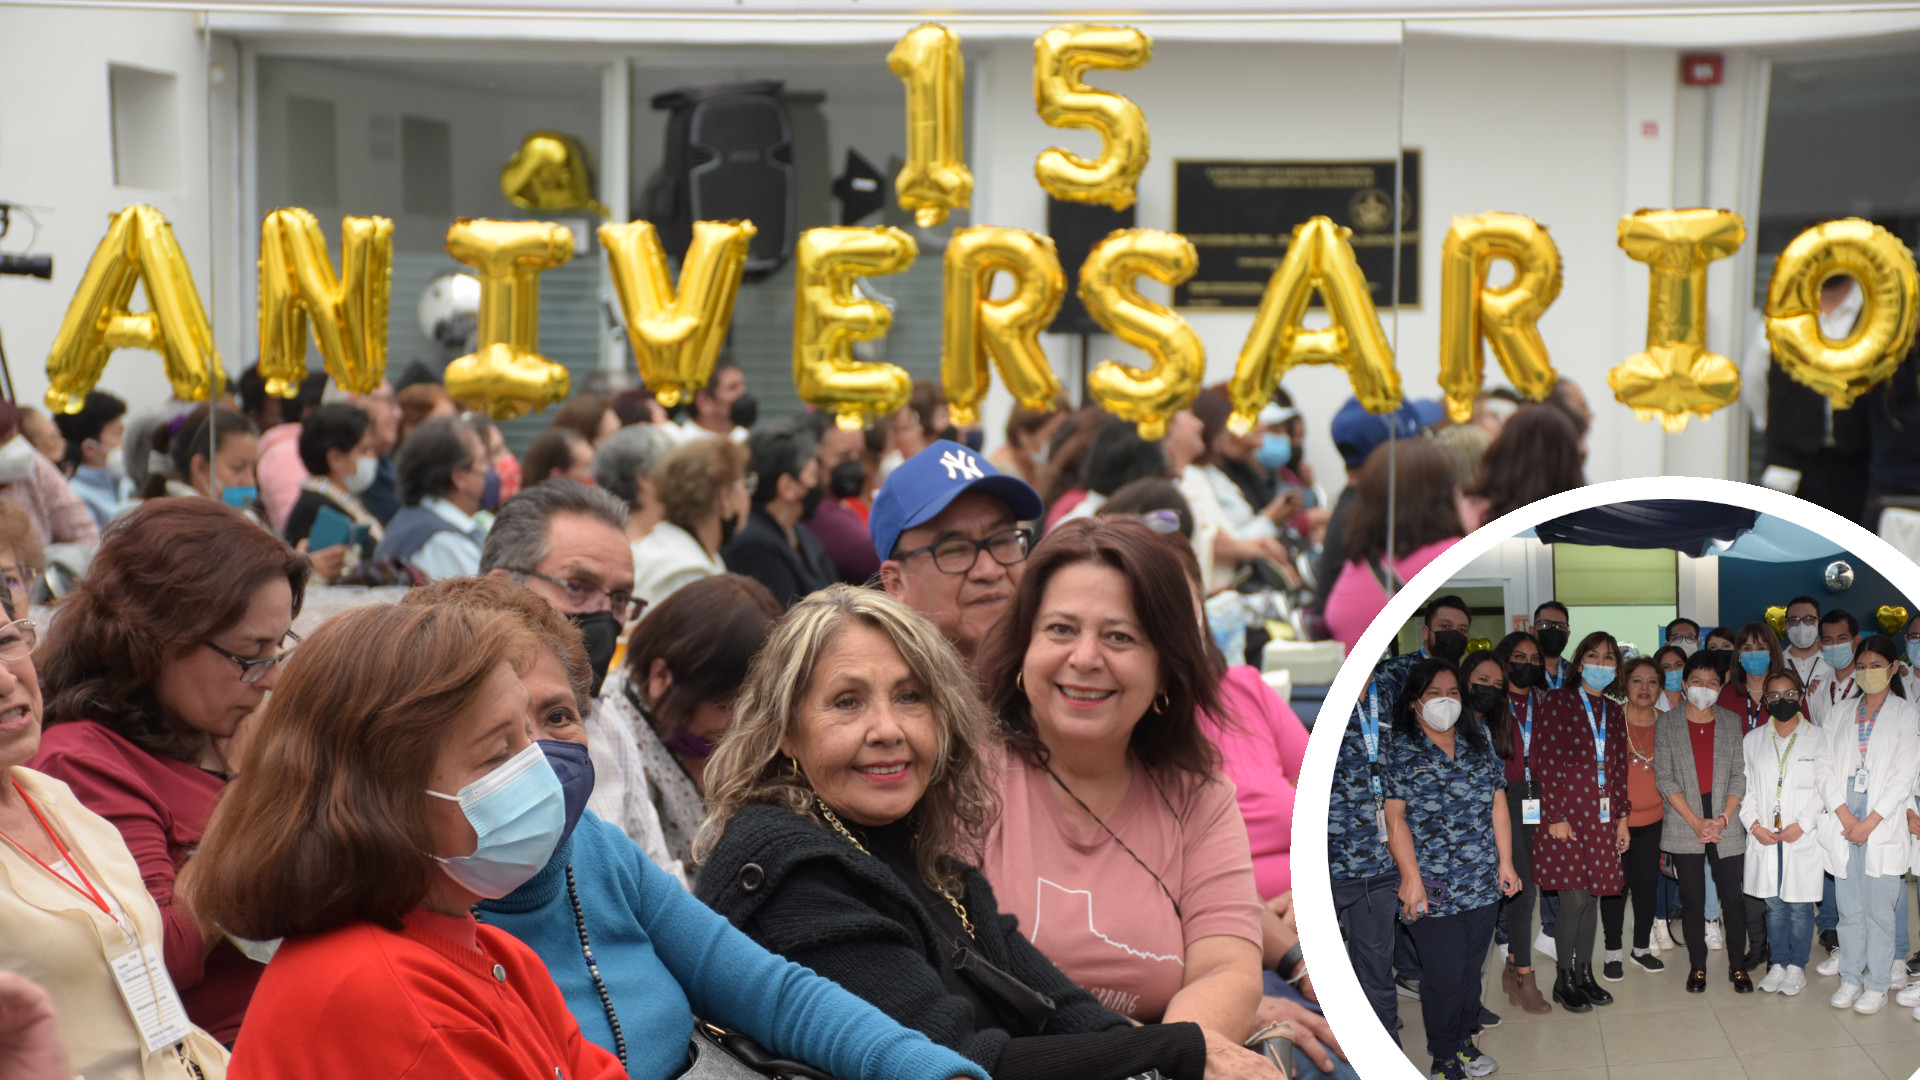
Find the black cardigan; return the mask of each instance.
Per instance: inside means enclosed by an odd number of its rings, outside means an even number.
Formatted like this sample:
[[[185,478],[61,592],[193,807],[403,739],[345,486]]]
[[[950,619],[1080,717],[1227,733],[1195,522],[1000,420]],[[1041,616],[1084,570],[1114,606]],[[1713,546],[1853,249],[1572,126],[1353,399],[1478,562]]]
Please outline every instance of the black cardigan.
[[[1000,913],[987,880],[973,867],[964,868],[961,898],[975,926],[978,953],[1057,1003],[1042,1035],[1017,1038],[1001,1028],[979,1026],[970,1000],[950,992],[941,974],[948,962],[934,921],[907,886],[882,860],[866,854],[812,819],[775,806],[748,806],[734,815],[698,873],[694,893],[762,945],[837,982],[907,1026],[979,1063],[999,1080],[1070,1075],[1089,1080],[1114,1080],[1156,1068],[1171,1080],[1202,1080],[1206,1046],[1198,1025],[1182,1023],[1134,1027],[1069,980],[1019,932],[1016,918]]]

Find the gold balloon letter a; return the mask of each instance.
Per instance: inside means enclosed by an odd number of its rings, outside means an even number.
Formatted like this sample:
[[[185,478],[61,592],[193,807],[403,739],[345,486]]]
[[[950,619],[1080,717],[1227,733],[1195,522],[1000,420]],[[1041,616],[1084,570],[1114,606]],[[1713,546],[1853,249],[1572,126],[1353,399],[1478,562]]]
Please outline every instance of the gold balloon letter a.
[[[1179,285],[1198,269],[1195,245],[1178,234],[1150,229],[1118,230],[1093,247],[1080,273],[1079,294],[1091,317],[1120,339],[1148,352],[1154,362],[1145,369],[1104,361],[1088,375],[1088,389],[1097,402],[1113,415],[1136,424],[1141,439],[1152,441],[1165,437],[1170,416],[1197,398],[1205,370],[1204,346],[1192,327],[1179,315],[1140,296],[1132,281],[1143,274],[1169,285]]]
[[[1071,25],[1052,28],[1035,42],[1034,91],[1039,116],[1049,126],[1090,129],[1101,133],[1104,152],[1092,162],[1057,147],[1046,150],[1037,159],[1035,171],[1039,183],[1054,198],[1085,203],[1102,203],[1121,211],[1135,202],[1135,185],[1149,158],[1149,136],[1144,116],[1139,107],[1122,95],[1089,87],[1082,78],[1088,68],[1131,70],[1145,65],[1151,57],[1152,42],[1144,32],[1130,27]]]
[[[1037,337],[1055,318],[1066,289],[1053,239],[1017,229],[983,226],[955,231],[945,252],[945,302],[942,370],[945,394],[954,424],[976,424],[978,406],[989,386],[988,360],[991,356],[1010,392],[1023,406],[1038,411],[1053,411],[1061,388]],[[1003,271],[1014,276],[1013,294],[998,300],[988,298],[996,273]]]
[[[538,273],[569,262],[573,252],[571,231],[564,226],[543,222],[461,219],[448,229],[446,248],[455,259],[480,271],[482,286],[476,351],[449,364],[444,375],[446,390],[453,398],[482,405],[494,419],[514,419],[566,399],[571,384],[568,370],[538,354]]]
[[[1347,238],[1352,232],[1322,215],[1295,227],[1287,253],[1269,281],[1250,332],[1240,352],[1228,393],[1235,407],[1228,425],[1240,434],[1251,430],[1261,407],[1269,400],[1285,372],[1298,364],[1332,364],[1347,370],[1356,397],[1369,412],[1386,413],[1400,405],[1400,380],[1370,292]],[[1332,322],[1326,329],[1307,330],[1301,323],[1314,290],[1322,293]]]
[[[89,263],[56,336],[46,365],[50,384],[45,400],[51,410],[77,414],[100,377],[111,352],[120,348],[142,348],[162,353],[165,373],[177,398],[193,401],[208,400],[226,381],[209,323],[181,249],[164,217],[150,206],[131,205],[112,215],[108,231]],[[144,284],[150,310],[135,314],[127,308],[136,285]]]
[[[1441,246],[1442,318],[1439,379],[1450,415],[1457,424],[1469,421],[1483,380],[1483,344],[1489,343],[1511,383],[1526,397],[1539,402],[1550,393],[1558,378],[1535,323],[1557,296],[1562,283],[1560,254],[1544,227],[1532,219],[1509,213],[1487,213],[1454,220]],[[1511,263],[1515,272],[1513,282],[1496,289],[1487,287],[1489,264],[1501,258]]]
[[[840,227],[808,229],[802,234],[796,249],[796,307],[794,323],[794,380],[799,399],[824,411],[834,412],[841,428],[859,428],[868,419],[889,415],[905,405],[911,393],[911,377],[896,364],[856,362],[850,353],[853,342],[882,337],[891,325],[891,313],[879,303],[855,296],[852,285],[857,277],[895,274],[908,268],[918,254],[913,237],[894,226],[869,228]]]
[[[260,368],[268,393],[290,398],[298,396],[300,384],[307,374],[306,343],[308,321],[329,375],[343,388],[358,395],[372,392],[384,378],[391,279],[392,221],[383,217],[346,217],[342,226],[342,274],[337,280],[318,221],[308,210],[276,209],[263,220],[259,269]]]
[[[1861,219],[1847,219],[1820,224],[1800,234],[1778,258],[1769,290],[1766,330],[1776,358],[1793,379],[1830,398],[1835,408],[1849,408],[1858,396],[1897,369],[1914,340],[1916,321],[1916,269],[1913,254],[1885,228]],[[1851,333],[1838,343],[1825,337],[1819,326],[1819,295],[1824,281],[1841,273],[1855,278],[1864,300]]]
[[[964,62],[960,52],[958,35],[943,27],[927,23],[904,35],[888,55],[888,66],[905,83],[907,94],[907,159],[894,184],[901,209],[914,211],[917,224],[926,228],[944,223],[951,209],[969,207],[973,179],[961,156],[964,94]]]
[[[694,223],[692,241],[682,265],[678,295],[673,290],[666,258],[654,224],[643,221],[599,226],[599,230],[641,378],[668,409],[706,385],[728,333],[751,240],[758,230],[748,221],[702,221]]]
[[[1704,417],[1736,400],[1741,386],[1738,370],[1730,359],[1705,350],[1707,263],[1733,254],[1745,239],[1741,216],[1727,210],[1689,209],[1681,210],[1643,210],[1619,220],[1619,245],[1633,259],[1651,266],[1647,347],[1610,371],[1608,381],[1618,401],[1633,408],[1642,422],[1657,415],[1668,432],[1684,431],[1691,413]]]

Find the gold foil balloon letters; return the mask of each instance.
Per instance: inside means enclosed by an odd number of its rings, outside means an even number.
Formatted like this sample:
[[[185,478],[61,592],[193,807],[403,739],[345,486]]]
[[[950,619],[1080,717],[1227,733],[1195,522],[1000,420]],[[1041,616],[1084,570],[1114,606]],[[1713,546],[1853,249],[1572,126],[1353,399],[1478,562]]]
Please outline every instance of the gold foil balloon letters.
[[[567,134],[545,130],[529,133],[501,171],[500,186],[503,194],[516,206],[534,213],[566,213],[585,210],[607,217],[609,210],[594,198],[594,167],[591,153],[579,138]]]
[[[1544,226],[1529,218],[1509,213],[1488,213],[1455,219],[1441,245],[1441,315],[1440,382],[1451,418],[1458,423],[1470,421],[1483,379],[1484,359],[1483,344],[1490,344],[1509,380],[1522,395],[1534,401],[1544,400],[1558,380],[1536,322],[1561,291],[1561,256]],[[1505,259],[1514,267],[1514,279],[1505,286],[1490,289],[1487,276],[1492,261]]]
[[[599,231],[641,378],[665,407],[671,408],[706,385],[728,333],[750,243],[758,230],[750,222],[694,222],[692,240],[683,262],[677,295],[673,288],[665,253],[653,224],[642,222],[600,225]]]
[[[839,426],[849,429],[900,410],[911,394],[911,378],[894,364],[857,362],[850,353],[853,342],[883,337],[891,323],[891,314],[882,304],[854,295],[853,284],[858,277],[888,275],[906,270],[917,256],[917,245],[908,233],[889,225],[870,228],[841,227],[808,229],[802,234],[796,249],[796,307],[794,323],[794,382],[801,401],[836,414]]]
[[[570,229],[545,222],[462,219],[449,228],[445,247],[455,259],[479,271],[482,284],[476,351],[449,364],[444,374],[445,389],[453,398],[482,405],[494,419],[514,419],[566,399],[571,384],[568,370],[538,354],[539,272],[568,262],[574,253]]]
[[[1090,315],[1116,337],[1149,353],[1153,363],[1145,369],[1104,361],[1088,375],[1088,389],[1096,401],[1112,415],[1136,424],[1141,438],[1150,441],[1164,438],[1171,415],[1190,404],[1199,393],[1205,369],[1204,345],[1186,320],[1161,305],[1143,299],[1132,281],[1143,274],[1172,286],[1191,278],[1199,262],[1194,244],[1178,234],[1152,229],[1116,230],[1094,247],[1082,267],[1078,292]]]
[[[984,226],[957,230],[950,239],[944,261],[945,310],[942,367],[943,387],[954,424],[973,425],[989,384],[989,355],[1015,399],[1035,411],[1052,411],[1061,388],[1037,337],[1056,316],[1065,292],[1065,280],[1052,238],[1017,229]],[[999,301],[989,298],[996,273],[1013,275],[1013,293]]]
[[[1742,217],[1732,211],[1705,209],[1677,210],[1643,210],[1621,219],[1618,226],[1619,244],[1632,259],[1649,264],[1651,271],[1646,349],[1610,371],[1608,381],[1618,401],[1633,408],[1642,421],[1658,416],[1667,432],[1683,431],[1691,414],[1706,416],[1738,399],[1740,376],[1732,360],[1705,350],[1707,263],[1731,255],[1745,239]]]
[[[1094,129],[1102,136],[1103,152],[1093,162],[1056,147],[1042,152],[1034,169],[1041,186],[1054,198],[1083,203],[1100,203],[1121,211],[1135,202],[1135,186],[1149,158],[1149,136],[1142,110],[1122,95],[1089,87],[1082,77],[1089,68],[1129,70],[1144,66],[1151,57],[1151,40],[1144,32],[1128,27],[1069,25],[1052,28],[1035,42],[1034,93],[1039,115],[1051,127]]]
[[[342,225],[342,271],[337,279],[318,220],[305,209],[275,209],[263,220],[259,269],[260,368],[268,393],[290,398],[296,396],[307,373],[306,344],[308,321],[328,373],[343,388],[358,395],[372,392],[384,379],[392,260],[392,220],[382,217],[346,217]]]
[[[1333,364],[1347,370],[1356,397],[1369,412],[1388,413],[1401,403],[1400,379],[1367,284],[1348,241],[1351,231],[1322,215],[1295,227],[1284,259],[1271,277],[1239,356],[1228,392],[1235,408],[1228,425],[1240,435],[1252,430],[1260,408],[1270,400],[1284,372],[1299,364]],[[1323,329],[1307,330],[1301,324],[1311,296],[1317,290],[1324,296],[1332,325]]]
[[[964,92],[964,62],[960,52],[958,35],[943,27],[927,23],[907,33],[888,54],[888,66],[906,85],[907,159],[894,184],[901,209],[912,211],[919,227],[932,227],[945,222],[951,209],[968,208],[973,181],[962,155]]]
[[[208,320],[183,253],[165,217],[149,206],[131,205],[112,215],[106,235],[96,249],[58,330],[46,364],[50,386],[45,399],[50,410],[77,414],[99,379],[111,353],[118,348],[143,348],[162,354],[165,373],[177,398],[192,401],[208,400],[226,381]],[[144,285],[150,310],[134,314],[128,307],[135,285]]]
[[[1830,399],[1835,408],[1846,409],[1870,387],[1893,374],[1913,344],[1916,321],[1916,269],[1913,254],[1887,229],[1860,218],[1826,222],[1799,234],[1778,257],[1768,292],[1766,331],[1776,359],[1793,379]],[[1862,303],[1852,330],[1844,340],[1832,341],[1819,329],[1820,295],[1824,281],[1841,274],[1853,276],[1862,292]]]

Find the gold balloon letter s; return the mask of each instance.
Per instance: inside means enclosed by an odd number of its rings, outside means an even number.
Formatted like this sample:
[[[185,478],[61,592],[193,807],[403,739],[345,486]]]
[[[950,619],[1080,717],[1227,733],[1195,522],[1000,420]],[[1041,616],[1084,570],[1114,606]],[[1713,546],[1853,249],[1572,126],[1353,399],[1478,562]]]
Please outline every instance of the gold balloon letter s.
[[[1078,295],[1093,318],[1117,337],[1148,352],[1154,362],[1145,369],[1104,361],[1088,375],[1088,389],[1097,402],[1114,416],[1137,424],[1140,438],[1151,441],[1165,437],[1171,414],[1189,405],[1199,393],[1205,370],[1204,347],[1197,334],[1181,316],[1140,296],[1132,281],[1143,274],[1169,285],[1179,285],[1198,269],[1195,245],[1178,234],[1152,229],[1117,230],[1093,247],[1081,270]]]
[[[749,222],[694,222],[692,242],[683,261],[678,294],[674,292],[663,247],[651,222],[600,225],[599,231],[641,378],[668,409],[706,385],[729,330],[750,242],[758,230]]]
[[[1054,410],[1061,387],[1037,338],[1056,316],[1065,291],[1065,281],[1052,238],[1017,229],[982,226],[955,231],[946,249],[944,267],[945,301],[942,371],[945,395],[953,423],[966,426],[977,422],[977,409],[989,386],[989,354],[1013,396],[1025,407],[1041,412]],[[989,299],[995,275],[1003,270],[1014,277],[1013,293],[1001,300]]]
[[[907,33],[888,54],[888,66],[905,83],[907,94],[907,159],[894,184],[901,209],[913,211],[920,227],[932,227],[945,222],[951,209],[969,207],[973,179],[961,156],[964,94],[964,61],[960,52],[958,35],[943,27],[928,23]]]
[[[318,221],[308,210],[294,208],[274,210],[263,220],[259,266],[260,367],[268,393],[294,398],[307,374],[306,343],[308,321],[329,375],[345,390],[358,394],[370,393],[384,379],[392,260],[392,220],[382,217],[346,217],[342,225],[342,274],[336,277]]]
[[[461,219],[448,229],[446,248],[455,259],[479,270],[482,284],[476,351],[449,364],[444,374],[445,388],[453,398],[482,405],[494,419],[513,419],[563,400],[571,387],[569,370],[538,354],[538,273],[569,262],[573,251],[571,231],[564,226],[544,222]]]
[[[58,330],[46,364],[50,386],[45,399],[50,410],[77,414],[100,378],[110,354],[118,348],[142,348],[162,353],[165,373],[177,398],[192,401],[208,400],[226,381],[209,323],[184,256],[165,218],[150,206],[131,205],[112,215],[106,236],[95,251]],[[144,285],[150,310],[135,314],[127,308],[136,285]]]
[[[1796,237],[1778,258],[1768,293],[1766,331],[1776,359],[1793,379],[1830,398],[1835,408],[1846,409],[1871,386],[1894,373],[1912,345],[1916,324],[1916,268],[1913,254],[1887,229],[1862,219],[1846,219],[1817,225]],[[1852,332],[1842,341],[1829,340],[1819,327],[1819,296],[1824,281],[1838,274],[1852,275],[1864,295]]]
[[[1457,424],[1469,421],[1482,383],[1484,364],[1483,344],[1490,343],[1506,375],[1520,393],[1534,401],[1544,400],[1558,380],[1536,322],[1558,295],[1562,282],[1560,253],[1543,226],[1532,219],[1510,213],[1487,213],[1454,220],[1441,246],[1441,312],[1440,381],[1450,415]],[[1487,286],[1490,263],[1505,259],[1514,267],[1514,280],[1498,289]]]
[[[1691,413],[1704,417],[1738,399],[1740,384],[1738,369],[1730,359],[1705,350],[1705,312],[1707,263],[1731,255],[1745,239],[1741,215],[1725,210],[1687,209],[1683,210],[1642,210],[1619,220],[1619,245],[1632,258],[1651,266],[1647,347],[1610,371],[1608,381],[1618,401],[1633,408],[1643,422],[1657,415],[1668,432],[1684,431]]]
[[[891,225],[868,228],[840,227],[808,229],[802,234],[796,249],[796,309],[794,323],[794,381],[801,401],[836,414],[839,427],[858,428],[868,419],[889,415],[905,405],[911,393],[911,377],[896,364],[855,362],[850,352],[853,342],[883,337],[891,323],[891,313],[879,303],[855,296],[852,284],[857,277],[887,275],[904,271],[917,256],[917,245],[909,234]]]
[[[1131,27],[1069,25],[1052,28],[1035,42],[1034,90],[1039,116],[1049,126],[1093,129],[1103,137],[1103,153],[1092,162],[1057,147],[1042,152],[1036,163],[1036,178],[1051,196],[1068,201],[1104,204],[1121,211],[1135,202],[1135,186],[1149,158],[1149,134],[1142,110],[1122,95],[1089,87],[1082,78],[1088,68],[1131,70],[1147,64],[1153,47],[1146,33]]]

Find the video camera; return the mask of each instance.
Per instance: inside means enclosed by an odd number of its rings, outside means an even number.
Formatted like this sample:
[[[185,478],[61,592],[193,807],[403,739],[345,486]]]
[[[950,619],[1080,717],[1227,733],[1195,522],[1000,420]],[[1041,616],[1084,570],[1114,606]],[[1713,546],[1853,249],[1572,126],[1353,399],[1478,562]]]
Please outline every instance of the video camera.
[[[26,276],[50,279],[52,275],[52,256],[46,255],[11,254],[0,252],[0,276],[9,275]],[[12,211],[17,207],[13,204],[0,202],[0,238],[8,233]],[[25,212],[26,207],[18,207]]]

